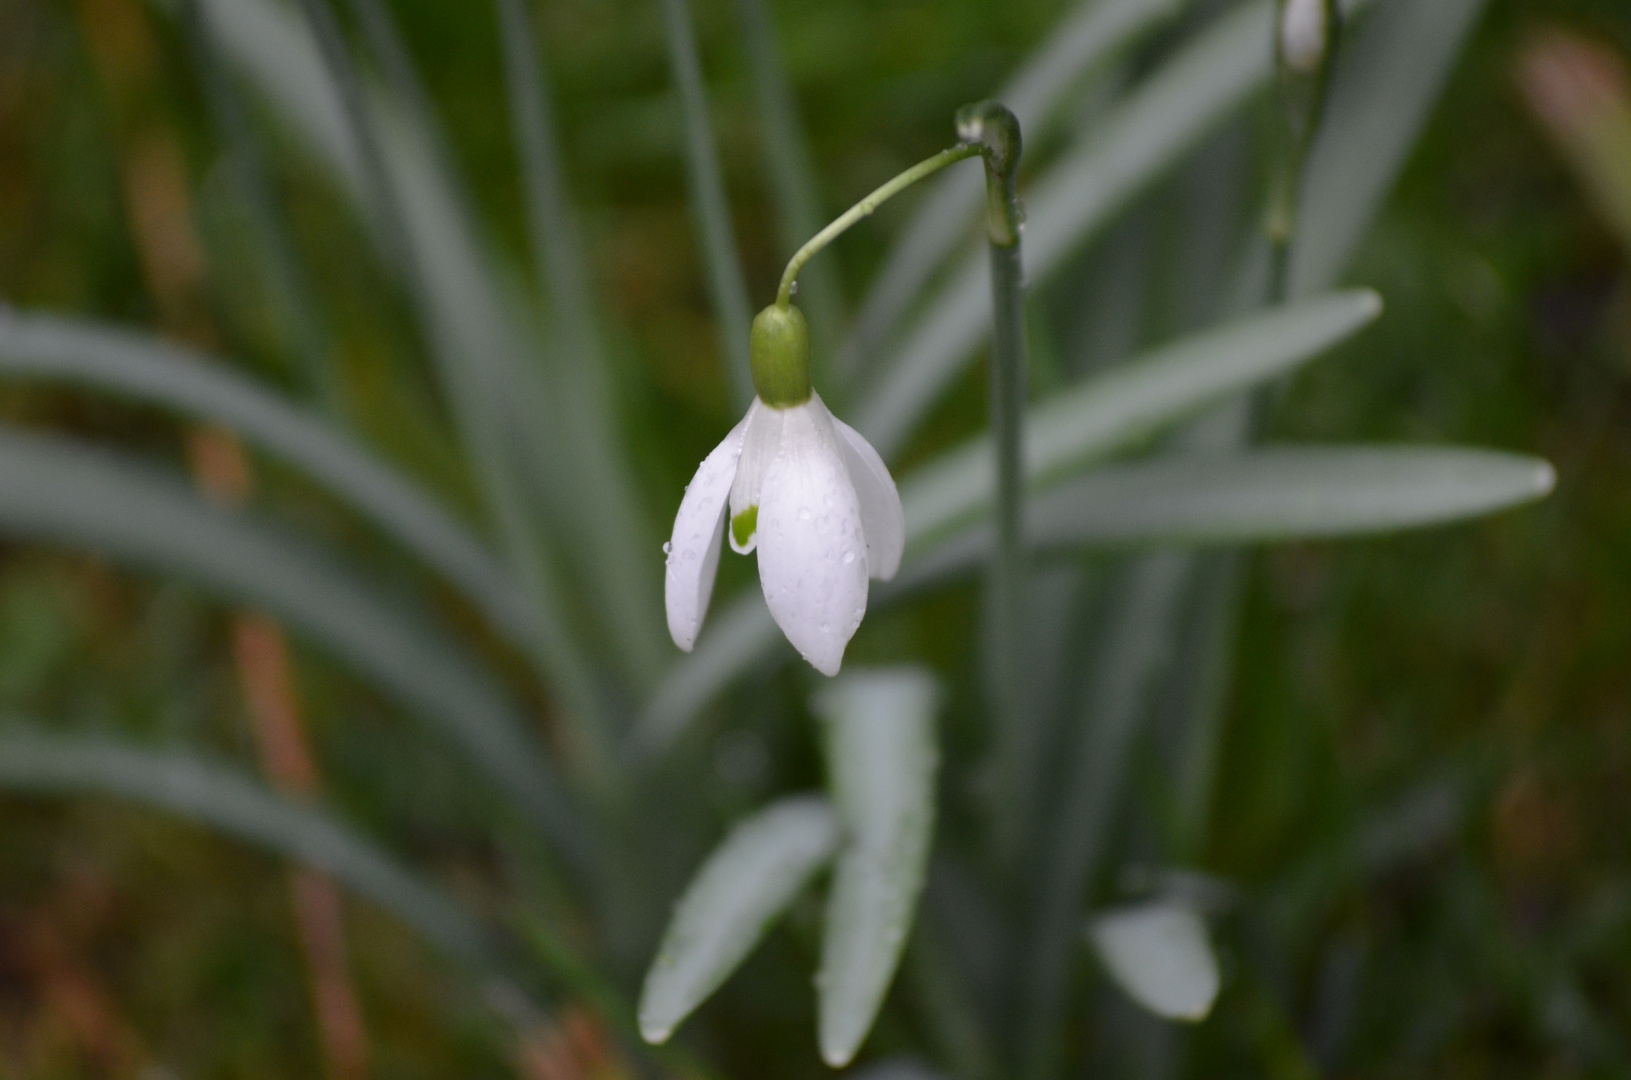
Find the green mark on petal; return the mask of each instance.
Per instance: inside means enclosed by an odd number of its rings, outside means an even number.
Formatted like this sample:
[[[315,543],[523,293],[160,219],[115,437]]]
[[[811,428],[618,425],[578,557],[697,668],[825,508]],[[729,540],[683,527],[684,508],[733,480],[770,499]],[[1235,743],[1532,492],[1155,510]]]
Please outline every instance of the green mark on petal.
[[[744,548],[756,532],[757,510],[757,505],[750,505],[747,509],[733,516],[731,522],[732,535],[735,546]]]

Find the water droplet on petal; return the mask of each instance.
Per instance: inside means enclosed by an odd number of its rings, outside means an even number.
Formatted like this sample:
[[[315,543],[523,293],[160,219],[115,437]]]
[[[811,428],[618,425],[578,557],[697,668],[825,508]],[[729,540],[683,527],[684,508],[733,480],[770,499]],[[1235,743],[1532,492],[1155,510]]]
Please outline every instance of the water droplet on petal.
[[[798,519],[801,521],[809,521],[812,515],[808,507],[801,507],[798,513]]]
[[[662,549],[665,554],[670,554],[672,551],[672,542],[664,542],[662,545]]]
[[[853,563],[856,556],[854,550],[845,550],[841,560],[844,565],[849,565]]]

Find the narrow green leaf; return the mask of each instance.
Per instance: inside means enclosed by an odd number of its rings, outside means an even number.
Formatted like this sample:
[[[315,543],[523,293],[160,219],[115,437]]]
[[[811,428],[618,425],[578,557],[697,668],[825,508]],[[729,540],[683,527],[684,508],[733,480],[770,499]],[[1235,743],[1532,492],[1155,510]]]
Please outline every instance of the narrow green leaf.
[[[50,378],[123,395],[178,411],[191,418],[230,429],[258,448],[304,470],[459,587],[504,634],[523,647],[530,647],[537,633],[535,619],[558,616],[536,612],[501,565],[465,527],[449,516],[417,485],[322,420],[218,360],[142,335],[81,320],[0,312],[0,374]]]
[[[559,448],[542,465],[568,488],[566,498],[575,499],[581,528],[571,529],[566,539],[596,554],[587,564],[597,573],[607,622],[637,689],[644,689],[654,678],[668,652],[653,575],[627,572],[643,562],[656,542],[643,519],[632,515],[637,506],[608,375],[609,362],[596,314],[589,273],[568,192],[543,60],[523,0],[499,0],[497,7],[512,131],[519,153],[534,271],[559,337],[545,346],[551,387],[563,406],[551,411],[562,432]],[[523,426],[536,423],[536,417],[521,415],[516,422]]]
[[[1161,1018],[1197,1022],[1207,1017],[1219,990],[1220,976],[1205,924],[1198,913],[1186,906],[1165,900],[1116,909],[1096,916],[1088,923],[1087,936],[1114,980],[1135,1001]]]
[[[689,6],[686,0],[662,0],[669,53],[685,116],[687,161],[692,206],[702,238],[710,292],[721,339],[728,361],[728,376],[737,408],[744,410],[755,397],[749,362],[748,339],[752,310],[736,247],[728,203],[709,118],[707,91],[701,68]]]
[[[841,374],[848,375],[884,341],[943,260],[967,237],[982,203],[984,180],[978,169],[957,170],[937,181],[892,246],[868,293],[849,339],[841,351]],[[1184,0],[1081,0],[1067,20],[1049,34],[1043,46],[994,97],[1008,106],[1020,121],[1027,143],[1034,143],[1054,128],[1060,105],[1082,74],[1178,10]]]
[[[393,914],[452,957],[480,968],[490,967],[489,942],[483,929],[437,890],[320,809],[282,799],[229,768],[179,754],[141,750],[112,741],[21,730],[9,724],[0,733],[0,790],[57,795],[110,795],[174,813],[316,868]]]
[[[581,870],[590,863],[588,839],[552,770],[503,691],[452,642],[445,640],[412,613],[386,601],[320,552],[240,515],[210,506],[179,480],[106,452],[64,439],[0,431],[0,530],[10,535],[88,549],[162,573],[172,573],[234,601],[262,608],[346,661],[410,711],[421,716],[464,749],[542,830],[572,867]]]
[[[559,400],[544,386],[525,318],[435,131],[434,119],[364,86],[365,115],[396,205],[423,326],[454,423],[493,513],[507,558],[540,607],[560,607],[563,589],[545,555],[550,537],[568,553],[605,603],[595,614],[626,616],[632,606],[644,612],[637,625],[627,617],[610,639],[619,650],[627,642],[652,641],[661,630],[655,580],[626,572],[656,541],[648,541],[635,493],[618,461],[617,425],[592,402]],[[223,48],[243,67],[296,133],[307,139],[358,200],[366,196],[362,158],[340,95],[307,28],[280,5],[263,0],[203,0]],[[540,670],[592,732],[608,727],[607,707],[574,640],[563,636],[539,645]],[[524,482],[529,468],[545,503],[542,507]],[[646,600],[625,602],[644,585]],[[548,482],[564,475],[576,483]]]
[[[844,833],[827,911],[820,973],[817,977],[819,1042],[822,1059],[835,1068],[849,1064],[871,1028],[904,949],[926,873],[934,820],[937,753],[934,730],[937,690],[932,677],[920,668],[853,670],[837,678],[813,699],[812,707],[825,723],[830,786]]]
[[[1337,58],[1324,117],[1306,166],[1299,227],[1289,267],[1290,292],[1294,297],[1330,288],[1340,277],[1394,180],[1449,75],[1461,44],[1484,6],[1484,0],[1381,0],[1367,19],[1346,36]]]
[[[1277,447],[1217,457],[1174,456],[1098,470],[1034,502],[1027,533],[1040,547],[1114,543],[1242,543],[1367,534],[1453,522],[1532,501],[1550,493],[1556,479],[1550,464],[1538,458],[1491,451],[1456,448],[1376,447]]]
[[[678,739],[688,724],[721,688],[746,669],[782,648],[790,649],[770,615],[758,586],[748,588],[722,611],[714,612],[692,652],[672,664],[644,707],[626,742],[625,754],[636,763],[648,763],[660,757]]]
[[[679,1023],[714,992],[751,952],[767,929],[830,860],[839,840],[838,822],[827,800],[819,796],[801,796],[781,800],[735,826],[720,847],[711,855],[683,894],[645,981],[638,1012],[640,1032],[649,1043],[665,1043]]]
[[[260,139],[239,95],[239,88],[227,74],[199,0],[185,0],[180,6],[180,18],[214,126],[223,144],[235,194],[245,210],[254,244],[257,268],[267,304],[287,350],[293,353],[308,393],[317,398],[331,415],[338,415],[341,403],[335,366],[329,362],[329,334],[310,280],[298,258],[292,229],[279,199]]]
[[[1045,809],[1047,828],[1035,865],[1039,884],[1034,912],[1027,922],[1019,990],[1019,1075],[1034,1080],[1056,1074],[1061,1029],[1068,1011],[1072,946],[1090,890],[1104,867],[1135,744],[1149,716],[1154,697],[1170,667],[1172,637],[1191,564],[1184,553],[1164,552],[1133,560],[1118,584],[1089,661],[1084,695],[1060,751],[1062,789]]]
[[[1271,310],[1184,339],[1080,383],[1032,408],[1024,424],[1026,472],[1032,487],[1043,487],[1063,474],[1202,409],[1206,405],[1290,371],[1355,333],[1379,315],[1382,301],[1371,291],[1336,293],[1292,307]],[[993,457],[989,436],[980,436],[940,456],[909,476],[901,488],[909,544],[922,543],[949,525],[988,508],[994,486]]]
[[[1213,455],[1176,454],[1095,470],[1030,502],[1025,533],[1034,550],[1076,550],[1084,547],[1266,543],[1380,533],[1450,523],[1533,501],[1549,493],[1556,479],[1550,464],[1538,458],[1477,449],[1367,446],[1279,447]],[[956,535],[904,565],[901,575],[915,588],[980,566],[992,547],[990,526],[983,525]]]

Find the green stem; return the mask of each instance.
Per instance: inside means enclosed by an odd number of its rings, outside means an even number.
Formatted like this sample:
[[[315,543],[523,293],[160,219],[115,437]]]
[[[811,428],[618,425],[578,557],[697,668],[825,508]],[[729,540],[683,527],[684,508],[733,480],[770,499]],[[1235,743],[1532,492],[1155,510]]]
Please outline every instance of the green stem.
[[[1000,852],[1013,855],[1028,811],[1022,778],[1032,722],[1025,704],[1023,609],[1025,562],[1023,528],[1023,430],[1027,364],[1023,303],[1022,216],[1014,184],[1022,146],[1018,121],[1005,106],[988,100],[958,110],[958,133],[965,143],[979,148],[986,168],[987,204],[986,222],[993,307],[992,347],[989,368],[989,415],[996,460],[995,524],[996,546],[989,577],[992,685],[999,714],[997,753],[1002,792],[996,838]]]
[[[801,247],[789,261],[782,277],[776,300],[776,305],[784,309],[790,306],[794,283],[799,272],[808,261],[854,224],[873,213],[882,203],[912,184],[953,163],[982,153],[980,146],[963,144],[943,151],[913,166],[882,185],[824,228]]]

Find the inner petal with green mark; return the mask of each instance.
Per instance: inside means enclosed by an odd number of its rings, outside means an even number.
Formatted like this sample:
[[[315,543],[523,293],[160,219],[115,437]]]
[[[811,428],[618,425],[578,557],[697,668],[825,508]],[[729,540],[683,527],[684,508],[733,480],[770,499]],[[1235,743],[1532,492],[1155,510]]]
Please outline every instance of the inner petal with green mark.
[[[732,538],[736,547],[741,548],[745,547],[756,531],[758,507],[755,503],[732,517],[731,522]]]

